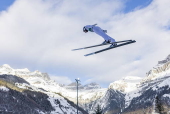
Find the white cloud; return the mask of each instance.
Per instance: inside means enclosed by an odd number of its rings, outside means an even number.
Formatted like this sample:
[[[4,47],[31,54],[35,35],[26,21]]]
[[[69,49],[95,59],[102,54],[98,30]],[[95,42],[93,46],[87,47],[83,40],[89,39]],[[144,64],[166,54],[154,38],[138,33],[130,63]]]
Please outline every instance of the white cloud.
[[[69,79],[74,79],[78,77],[85,79],[95,80],[101,83],[109,83],[127,75],[145,76],[145,73],[149,70],[160,60],[164,58],[170,53],[166,50],[170,48],[169,41],[170,43],[170,32],[166,29],[170,22],[170,13],[169,0],[154,0],[148,7],[130,12],[126,14],[120,13],[124,7],[123,2],[118,0],[108,1],[96,1],[88,0],[84,1],[74,0],[70,1],[54,0],[17,0],[9,9],[8,11],[0,12],[0,28],[1,34],[0,43],[1,41],[0,50],[1,55],[0,60],[1,64],[7,63],[13,66],[21,66],[33,68],[54,74],[62,74],[69,77]],[[137,41],[135,44],[130,45],[107,51],[93,56],[85,57],[83,55],[102,48],[96,48],[72,52],[71,49],[100,43],[103,41],[100,37],[93,33],[86,34],[82,32],[82,27],[87,24],[92,24],[96,23],[104,29],[108,29],[108,34],[118,40],[122,40],[133,39]]]
[[[56,76],[50,75],[50,77],[51,79],[56,81],[57,83],[62,84],[68,85],[69,84],[72,82],[67,76]]]

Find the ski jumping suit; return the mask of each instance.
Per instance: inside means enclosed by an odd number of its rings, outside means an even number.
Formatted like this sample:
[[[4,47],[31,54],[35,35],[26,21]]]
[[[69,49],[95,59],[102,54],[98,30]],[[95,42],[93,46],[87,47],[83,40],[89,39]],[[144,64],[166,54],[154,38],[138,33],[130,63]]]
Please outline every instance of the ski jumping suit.
[[[107,31],[106,30],[102,30],[100,27],[96,26],[98,24],[93,24],[95,25],[88,25],[84,26],[88,31],[93,32],[94,32],[104,38],[104,40],[108,42],[112,43],[116,42],[114,41],[116,40],[106,34]]]

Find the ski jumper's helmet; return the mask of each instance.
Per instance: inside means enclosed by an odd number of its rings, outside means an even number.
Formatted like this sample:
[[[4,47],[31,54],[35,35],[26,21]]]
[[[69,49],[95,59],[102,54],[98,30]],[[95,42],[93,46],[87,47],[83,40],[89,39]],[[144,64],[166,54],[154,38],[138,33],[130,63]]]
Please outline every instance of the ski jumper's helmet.
[[[85,33],[89,31],[84,27],[83,28],[83,32],[85,32]]]

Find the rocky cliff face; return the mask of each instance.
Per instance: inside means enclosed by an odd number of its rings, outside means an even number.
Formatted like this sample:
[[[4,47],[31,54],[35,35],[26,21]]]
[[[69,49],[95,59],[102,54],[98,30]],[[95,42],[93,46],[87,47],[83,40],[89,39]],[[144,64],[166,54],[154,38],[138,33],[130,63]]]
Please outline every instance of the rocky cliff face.
[[[160,61],[158,61],[158,64],[164,64],[170,61],[170,55],[168,55],[164,60]]]
[[[170,104],[168,104],[170,100],[170,98],[167,98],[167,101],[163,100],[165,94],[170,94],[170,87],[167,81],[169,82],[170,80],[170,76],[168,76],[157,80],[149,81],[151,82],[144,83],[137,89],[139,90],[135,92],[136,96],[129,100],[127,106],[125,108],[124,112],[127,113],[135,113],[135,112],[140,114],[145,113],[150,113],[154,112],[155,108],[155,101],[157,95],[161,100],[162,103],[167,105],[164,106],[165,108],[164,111],[167,112],[170,110],[165,107],[168,107],[170,106]],[[132,94],[130,93],[125,97],[132,97]]]
[[[125,95],[122,93],[116,90],[110,89],[108,89],[103,97],[100,98],[88,104],[86,104],[86,107],[89,107],[89,110],[88,110],[90,114],[92,114],[98,105],[100,105],[103,110],[104,114],[117,114],[122,113],[122,109],[123,110],[125,106],[124,107],[125,103],[125,98],[124,100]]]
[[[36,70],[37,71],[31,72],[26,68],[24,69],[14,69],[9,66],[10,65],[5,64],[2,66],[0,66],[0,74],[6,74],[13,75],[26,79],[32,77],[40,77],[45,80],[50,80],[50,78],[48,74],[46,73],[42,73]]]
[[[109,89],[112,89],[120,91],[124,93],[127,93],[135,90],[140,83],[140,81],[143,79],[139,77],[130,76],[126,76],[128,77],[125,77],[120,80],[114,82],[109,85]]]
[[[143,82],[148,82],[146,81],[154,80],[158,78],[164,77],[170,75],[170,55],[169,55],[163,60],[158,62],[158,64],[154,67],[152,67],[154,68],[150,70],[147,74],[146,78],[143,79]]]
[[[27,113],[33,114],[46,113],[50,113],[50,112],[55,110],[52,106],[49,100],[48,101],[49,96],[48,95],[41,92],[32,91],[27,89],[23,89],[16,86],[15,87],[15,83],[22,83],[29,84],[29,83],[25,81],[25,80],[15,76],[9,75],[0,75],[0,88],[6,88],[4,89],[0,89],[0,112],[5,114],[6,113],[18,113],[29,114]]]
[[[24,90],[22,93],[18,91],[8,88],[4,87],[8,90],[5,91],[1,89],[0,90],[0,113],[5,114],[16,114],[20,113],[25,114],[36,114],[45,113],[47,114],[55,110],[52,106],[49,100],[47,95],[40,92],[36,92],[27,90]],[[3,87],[5,86],[0,86]]]

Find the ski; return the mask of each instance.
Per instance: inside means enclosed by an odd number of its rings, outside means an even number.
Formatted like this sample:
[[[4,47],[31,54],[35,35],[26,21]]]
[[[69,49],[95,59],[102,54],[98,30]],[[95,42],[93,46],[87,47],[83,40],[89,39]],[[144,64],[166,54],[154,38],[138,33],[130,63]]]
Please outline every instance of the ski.
[[[102,46],[110,44],[111,43],[106,43],[108,44],[100,44],[91,46],[80,48],[71,50],[74,51],[79,50],[86,49],[94,47]]]
[[[92,55],[106,51],[111,49],[119,47],[133,43],[137,42],[135,40],[131,40],[126,42],[113,47],[109,47],[95,52],[84,55],[84,56],[88,56]]]
[[[107,45],[112,43],[108,43],[106,44],[102,44],[94,45],[86,47],[74,49],[72,51],[80,50],[85,49],[96,47],[101,46]],[[131,40],[125,40],[123,41],[118,41],[114,43],[116,43],[129,42],[133,41]]]

